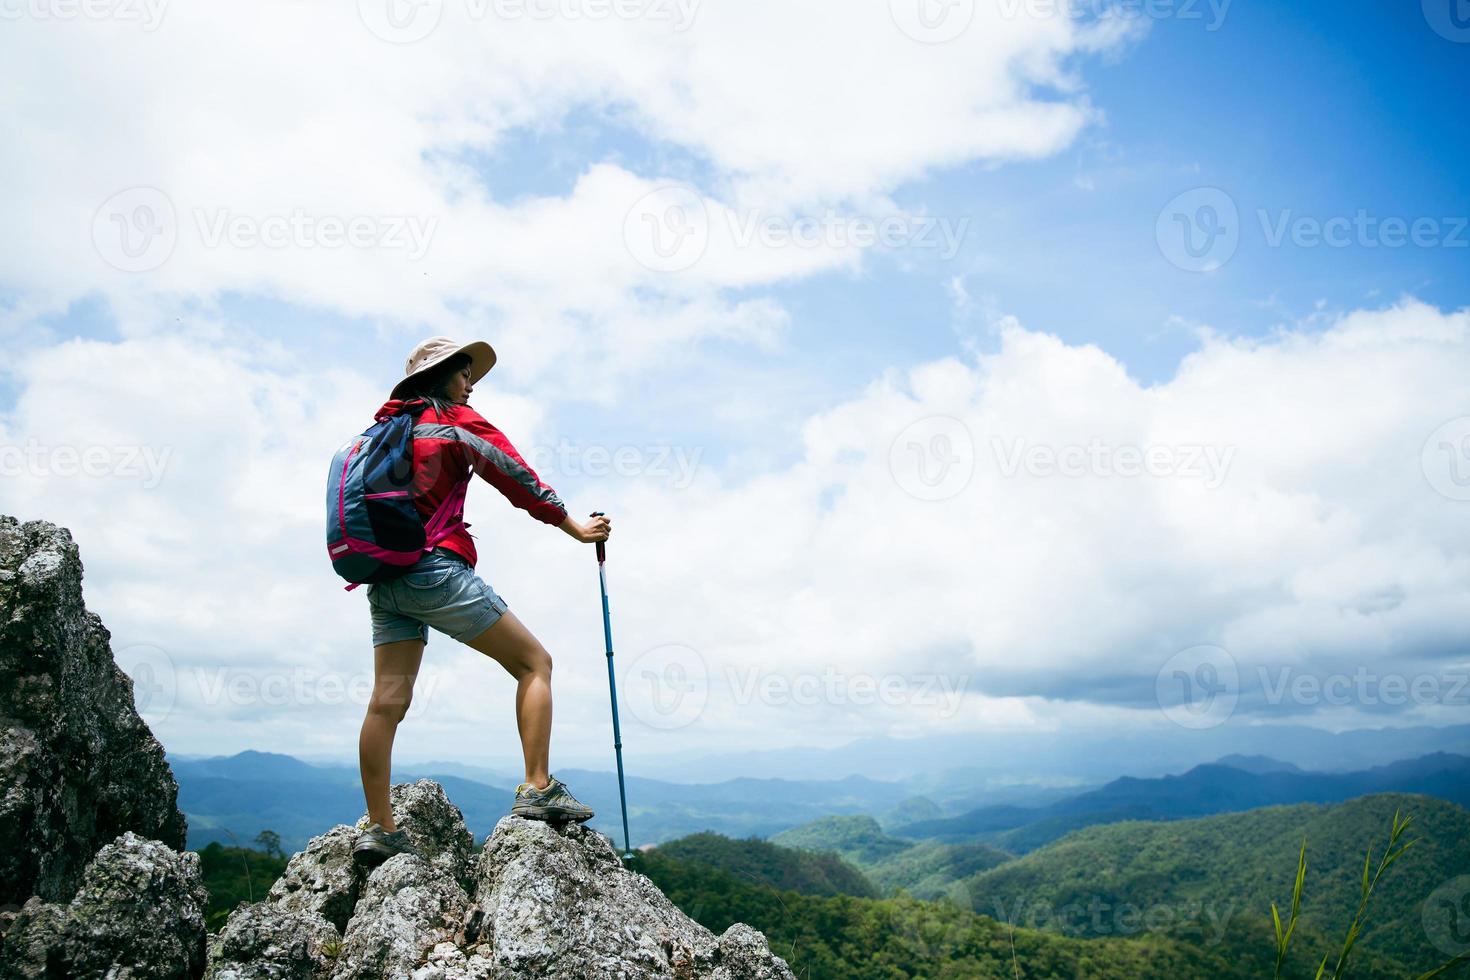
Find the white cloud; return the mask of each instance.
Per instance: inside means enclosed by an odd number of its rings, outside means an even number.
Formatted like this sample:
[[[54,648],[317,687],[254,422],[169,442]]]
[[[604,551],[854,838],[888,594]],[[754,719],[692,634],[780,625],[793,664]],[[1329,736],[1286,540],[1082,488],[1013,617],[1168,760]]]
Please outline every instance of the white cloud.
[[[12,76],[35,81],[0,92],[9,233],[0,247],[0,282],[31,307],[56,310],[93,291],[106,295],[129,333],[153,330],[170,298],[236,292],[450,333],[488,322],[529,346],[541,336],[594,362],[615,334],[619,359],[630,371],[667,348],[714,335],[758,342],[780,328],[780,313],[722,299],[721,288],[777,282],[857,261],[855,247],[737,245],[728,230],[753,218],[820,214],[825,206],[874,219],[900,212],[886,192],[936,167],[1046,155],[1064,147],[1093,114],[1065,66],[1069,56],[1118,41],[1069,19],[985,14],[946,44],[921,44],[900,30],[885,3],[649,5],[647,17],[539,17],[516,12],[548,7],[458,0],[399,9],[442,18],[417,44],[386,44],[367,25],[400,40],[418,34],[415,22],[394,30],[372,0],[360,4],[102,5],[115,16],[58,17],[56,5],[29,5],[7,21],[0,52]],[[697,263],[673,273],[645,269],[623,234],[628,215],[647,194],[683,177],[615,159],[588,160],[567,194],[503,202],[505,189],[484,185],[475,164],[519,127],[544,127],[586,106],[708,168],[709,246]],[[371,247],[344,246],[349,233]],[[656,14],[683,10],[676,24]]]
[[[1252,342],[1209,336],[1169,382],[1143,388],[1107,353],[1007,324],[995,354],[891,370],[852,398],[806,419],[802,460],[752,478],[702,464],[686,487],[653,476],[606,477],[588,486],[618,523],[607,565],[624,726],[645,747],[781,746],[869,734],[1008,725],[1055,727],[1078,717],[1155,720],[1153,676],[1174,652],[1205,642],[1227,648],[1243,672],[1242,716],[1260,709],[1260,670],[1348,676],[1356,669],[1421,677],[1467,666],[1456,644],[1470,591],[1463,504],[1435,490],[1460,476],[1428,436],[1464,411],[1462,382],[1470,365],[1470,316],[1407,303]],[[83,550],[89,601],[123,644],[152,644],[169,652],[181,677],[176,709],[154,727],[178,752],[253,747],[350,753],[361,704],[205,701],[194,670],[255,680],[304,671],[349,682],[371,671],[365,599],[343,594],[320,552],[320,485],[330,452],[380,393],[349,370],[323,377],[291,366],[280,352],[177,337],[59,343],[21,365],[26,387],[0,431],[5,446],[143,446],[171,453],[162,481],[151,490],[128,478],[7,472],[0,510],[70,525]],[[482,547],[481,571],[557,658],[557,751],[599,759],[609,724],[600,614],[591,550],[509,508],[494,492],[477,484],[468,508]],[[419,723],[404,728],[405,758],[460,752],[469,732],[499,759],[515,758],[511,683],[493,663],[435,633],[425,659]],[[659,730],[646,672],[669,668],[668,644],[694,651],[684,666],[713,680],[698,719],[671,732]],[[526,400],[499,398],[479,406],[527,452],[561,438]],[[1458,709],[1374,702],[1340,707],[1296,700],[1270,710],[1369,716],[1399,706],[1399,717],[1432,720]],[[970,458],[969,481],[950,485],[940,464]],[[1213,476],[1194,448],[1220,448]],[[1130,463],[1117,449],[1155,449]]]

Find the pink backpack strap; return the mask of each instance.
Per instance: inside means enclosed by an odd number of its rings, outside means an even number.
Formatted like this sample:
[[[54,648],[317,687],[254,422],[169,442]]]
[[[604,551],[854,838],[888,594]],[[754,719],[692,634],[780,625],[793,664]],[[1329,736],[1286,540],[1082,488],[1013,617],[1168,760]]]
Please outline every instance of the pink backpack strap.
[[[431,550],[463,525],[463,507],[467,492],[469,480],[456,484],[425,525],[426,544],[425,551]]]

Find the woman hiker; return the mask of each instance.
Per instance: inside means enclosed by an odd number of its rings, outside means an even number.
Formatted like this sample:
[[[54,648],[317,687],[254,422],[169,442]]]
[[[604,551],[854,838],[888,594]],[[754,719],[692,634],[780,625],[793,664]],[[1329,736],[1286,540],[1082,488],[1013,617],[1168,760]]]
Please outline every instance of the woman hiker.
[[[551,656],[498,594],[474,572],[477,551],[460,513],[452,516],[456,529],[399,578],[369,586],[376,679],[360,735],[360,768],[370,825],[356,838],[353,858],[373,866],[400,852],[416,853],[402,828],[396,828],[389,801],[390,754],[397,726],[407,713],[430,626],[495,660],[517,680],[516,716],[524,757],[525,781],[518,785],[511,813],[532,819],[584,821],[595,815],[547,771],[552,715]],[[467,404],[474,385],[493,367],[497,356],[486,342],[459,343],[437,336],[422,342],[408,355],[405,373],[378,414],[390,416],[424,403],[414,429],[414,494],[417,507],[426,521],[449,495],[464,492],[473,472],[530,515],[586,543],[608,540],[611,521],[599,515],[584,524],[572,518],[553,489],[541,481],[502,433]]]

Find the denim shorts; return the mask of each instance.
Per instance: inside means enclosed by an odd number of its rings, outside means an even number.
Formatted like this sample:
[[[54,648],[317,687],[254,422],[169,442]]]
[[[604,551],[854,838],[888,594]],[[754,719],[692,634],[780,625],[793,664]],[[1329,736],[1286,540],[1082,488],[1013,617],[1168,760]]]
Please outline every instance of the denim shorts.
[[[447,549],[435,548],[397,579],[368,586],[367,594],[371,608],[373,646],[417,638],[427,643],[429,625],[462,643],[472,639],[497,622],[508,608],[506,602],[460,557]]]

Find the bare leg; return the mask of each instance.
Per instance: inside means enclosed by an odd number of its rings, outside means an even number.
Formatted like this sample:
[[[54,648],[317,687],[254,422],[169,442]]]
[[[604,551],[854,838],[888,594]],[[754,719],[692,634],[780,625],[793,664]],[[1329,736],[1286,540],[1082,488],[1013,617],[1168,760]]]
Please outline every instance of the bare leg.
[[[518,682],[515,705],[518,727],[524,755],[525,779],[541,790],[549,784],[549,745],[552,721],[551,656],[511,610],[507,610],[496,623],[477,636],[467,641],[467,645],[499,662]]]
[[[422,640],[414,639],[375,646],[375,685],[360,734],[359,747],[361,777],[370,821],[377,821],[387,832],[395,829],[389,798],[391,751],[397,728],[409,708],[413,688],[425,645]]]

